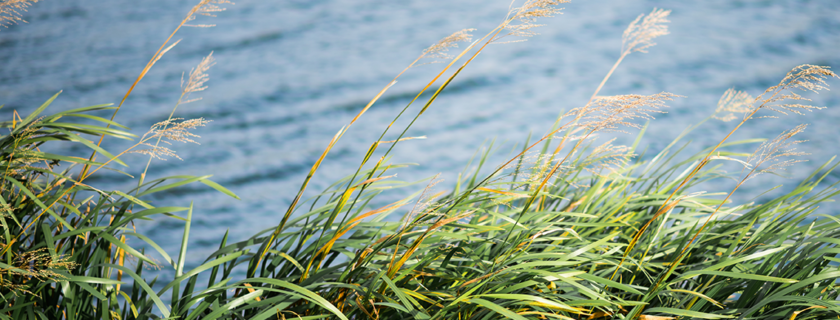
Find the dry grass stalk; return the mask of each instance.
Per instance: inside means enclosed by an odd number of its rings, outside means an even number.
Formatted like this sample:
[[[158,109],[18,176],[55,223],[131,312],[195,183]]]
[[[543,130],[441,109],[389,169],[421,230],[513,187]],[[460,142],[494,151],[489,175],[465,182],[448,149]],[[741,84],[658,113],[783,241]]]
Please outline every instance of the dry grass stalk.
[[[33,4],[38,2],[38,0],[7,0],[0,3],[0,26],[8,28],[8,26],[19,23],[28,23],[22,17],[21,12],[26,12],[28,7]]]
[[[234,4],[226,0],[201,0],[198,4],[191,9],[188,14],[173,31],[149,61],[120,101],[110,119],[112,122],[128,97],[133,91],[136,86],[145,76],[154,65],[160,58],[180,41],[180,40],[168,46],[167,45],[182,26],[186,26],[186,22],[194,20],[196,15],[214,16],[213,13],[225,10],[218,5],[225,4]],[[88,172],[90,165],[86,164],[79,175],[79,181],[83,181],[90,173]],[[97,154],[94,150],[89,158],[90,161],[94,161]],[[101,146],[105,134],[100,136],[97,146]],[[191,25],[199,27],[210,27],[215,25]],[[110,128],[110,122],[105,128]],[[141,175],[141,182],[145,174]]]
[[[192,99],[188,99],[191,93],[202,91],[208,87],[204,84],[209,80],[208,70],[216,63],[213,57],[213,51],[200,61],[198,65],[191,70],[186,84],[184,84],[183,75],[181,81],[181,94],[178,100],[166,121],[172,121],[175,112],[179,105],[199,100],[202,98]],[[154,145],[144,144],[151,147],[151,149],[137,150],[136,153],[146,154],[150,156],[143,172],[142,172],[138,181],[138,186],[142,185],[149,167],[153,158],[164,160],[162,156],[173,156],[180,159],[172,150],[164,147],[160,147],[161,137],[159,137]],[[167,125],[163,124],[162,129],[165,129]],[[168,51],[168,48],[162,52]]]
[[[622,51],[621,55],[596,89],[590,99],[589,103],[596,97],[605,84],[626,56],[635,51],[646,53],[646,49],[656,44],[652,40],[657,37],[668,34],[668,29],[666,23],[671,22],[665,18],[670,14],[670,10],[655,9],[647,16],[641,15],[628,26],[623,33],[622,42]]]

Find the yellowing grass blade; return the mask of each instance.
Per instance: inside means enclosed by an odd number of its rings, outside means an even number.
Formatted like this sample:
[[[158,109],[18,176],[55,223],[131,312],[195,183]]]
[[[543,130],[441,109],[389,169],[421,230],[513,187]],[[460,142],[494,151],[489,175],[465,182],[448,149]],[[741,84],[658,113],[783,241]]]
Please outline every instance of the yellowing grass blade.
[[[517,197],[518,198],[526,198],[530,196],[528,195],[511,192],[496,190],[483,187],[478,187],[477,190],[478,190],[495,193],[500,194]]]
[[[387,176],[374,178],[368,179],[359,183],[352,187],[352,188],[356,188],[361,186],[367,184],[382,180],[394,177],[397,175],[395,174],[393,175]]]

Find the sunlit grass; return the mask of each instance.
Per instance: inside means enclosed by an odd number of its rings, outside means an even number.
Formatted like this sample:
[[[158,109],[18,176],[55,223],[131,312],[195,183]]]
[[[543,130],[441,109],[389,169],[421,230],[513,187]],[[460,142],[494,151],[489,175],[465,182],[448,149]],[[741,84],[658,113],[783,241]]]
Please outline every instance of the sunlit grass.
[[[808,65],[797,66],[776,85],[755,96],[732,89],[724,93],[712,119],[738,120],[717,144],[691,156],[679,153],[694,133],[690,127],[657,154],[645,154],[638,141],[678,94],[598,96],[604,86],[631,53],[651,51],[654,38],[666,35],[669,11],[656,9],[629,24],[617,60],[584,106],[573,106],[543,135],[501,164],[489,163],[491,148],[477,159],[478,169],[462,172],[453,185],[441,185],[436,178],[424,185],[400,182],[393,177],[403,165],[388,162],[396,146],[414,138],[405,133],[473,60],[493,44],[535,35],[535,19],[559,15],[561,1],[528,1],[512,8],[499,26],[472,42],[471,29],[459,31],[428,47],[403,73],[425,58],[452,59],[371,143],[357,169],[312,198],[303,198],[312,177],[343,134],[403,75],[402,71],[330,140],[292,199],[281,218],[246,240],[220,235],[218,249],[190,271],[185,268],[194,205],[155,206],[149,196],[198,181],[228,196],[238,197],[206,176],[177,176],[147,180],[143,169],[133,190],[100,190],[83,180],[106,169],[134,178],[121,158],[132,152],[154,157],[173,156],[177,146],[163,147],[160,142],[191,142],[198,137],[189,131],[205,124],[205,119],[180,120],[175,113],[188,94],[203,90],[212,61],[209,55],[191,73],[169,118],[155,125],[144,135],[134,135],[113,120],[121,106],[99,105],[42,116],[57,94],[25,118],[13,111],[10,121],[0,123],[10,133],[0,136],[2,246],[0,250],[0,319],[89,319],[501,319],[831,319],[840,316],[838,297],[840,218],[819,207],[840,193],[826,179],[838,166],[832,158],[784,194],[756,203],[733,203],[731,196],[758,174],[778,172],[801,161],[795,136],[806,127],[798,125],[759,145],[752,155],[731,151],[757,141],[728,141],[743,123],[774,114],[790,124],[787,114],[816,111],[801,94],[827,89],[826,79],[837,77],[828,67]],[[154,240],[136,232],[134,223],[146,219],[176,219],[184,222],[182,244],[178,253],[165,252]],[[87,159],[39,151],[46,144],[82,143],[93,152]],[[599,133],[637,131],[636,143],[627,147],[593,139]],[[180,25],[200,14],[218,12],[226,1],[201,1]],[[105,136],[137,141],[121,152],[109,152],[99,144]],[[412,195],[380,207],[371,206],[385,193],[408,188]],[[137,84],[171,46],[168,38],[131,87]],[[175,278],[150,278],[143,272],[149,268],[172,268]],[[704,189],[721,179],[736,179],[735,188],[724,190]],[[406,128],[391,128],[398,118],[414,115]],[[724,172],[723,162],[744,167],[743,171]],[[402,131],[395,141],[382,140],[391,129]],[[457,54],[446,53],[461,41],[469,43]],[[80,116],[97,125],[75,123]],[[110,120],[95,114],[112,110]]]

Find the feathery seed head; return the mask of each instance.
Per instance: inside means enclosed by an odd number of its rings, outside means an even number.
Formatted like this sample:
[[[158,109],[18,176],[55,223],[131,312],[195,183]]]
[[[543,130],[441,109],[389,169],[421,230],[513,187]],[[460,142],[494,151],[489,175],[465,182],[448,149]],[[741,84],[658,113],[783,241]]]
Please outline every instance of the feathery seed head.
[[[152,133],[151,137],[161,137],[172,141],[198,143],[191,139],[193,137],[201,137],[188,131],[190,130],[199,127],[205,126],[209,121],[202,118],[191,119],[178,122],[182,118],[174,118],[163,121],[157,123],[152,126],[150,132]]]
[[[193,8],[188,15],[185,20],[187,21],[191,21],[195,19],[195,15],[202,15],[211,17],[215,17],[214,13],[224,11],[227,9],[220,7],[220,5],[225,4],[229,4],[233,5],[234,3],[227,0],[203,0]],[[216,26],[211,24],[203,24],[199,25],[188,25],[195,27],[211,27]]]
[[[513,10],[515,12],[512,19],[527,22],[532,22],[539,17],[551,17],[562,12],[562,8],[555,8],[558,4],[571,2],[567,0],[528,0],[520,7]]]
[[[508,36],[513,36],[530,37],[538,34],[530,30],[536,27],[543,26],[534,23],[538,17],[551,17],[557,14],[561,14],[562,8],[556,8],[557,5],[570,2],[569,0],[528,0],[520,7],[512,9],[509,13],[509,22],[514,21],[519,21],[519,24],[506,24],[504,28],[508,30]]]
[[[636,128],[640,128],[639,124],[630,121],[636,119],[653,119],[652,113],[666,113],[661,108],[666,108],[665,101],[672,101],[674,97],[682,97],[671,93],[664,92],[648,96],[635,94],[601,97],[595,97],[589,106],[574,110],[574,112],[585,112],[582,118],[581,125],[585,127],[591,132],[601,131],[602,130],[624,132],[616,129],[620,126],[624,126]]]
[[[175,152],[175,151],[169,148],[163,146],[157,145],[153,145],[149,143],[140,143],[147,147],[147,149],[138,149],[132,150],[128,153],[134,153],[147,155],[155,159],[166,161],[168,157],[173,157],[183,161]],[[169,144],[168,142],[165,143]]]
[[[613,138],[608,141],[600,145],[591,151],[589,155],[578,164],[586,170],[591,173],[598,176],[605,176],[601,172],[613,173],[625,167],[630,158],[636,156],[631,152],[631,148],[624,145],[612,145],[616,138]]]
[[[436,215],[440,215],[434,211],[440,206],[433,205],[436,195],[431,193],[434,187],[443,180],[439,179],[440,173],[437,173],[426,186],[412,209],[404,216],[405,218],[404,229],[415,216]]]
[[[189,142],[199,144],[191,138],[196,138],[201,137],[188,131],[205,125],[209,121],[202,118],[192,119],[178,122],[182,118],[174,118],[163,121],[154,124],[141,140],[140,144],[149,148],[145,149],[140,149],[129,151],[135,153],[145,154],[157,159],[165,160],[165,157],[174,157],[183,160],[177,156],[173,150],[159,145],[153,145],[146,142],[154,138],[159,138],[166,139],[161,141],[171,145],[170,141],[181,142],[185,143]]]
[[[38,0],[7,0],[0,3],[0,26],[7,27],[10,25],[18,23],[25,23],[28,22],[22,19],[21,12],[25,12],[28,7],[32,4],[38,2]]]
[[[798,103],[778,103],[783,100],[804,101],[812,101],[794,92],[793,89],[797,89],[817,93],[821,90],[828,90],[828,86],[824,79],[831,77],[839,77],[826,66],[818,66],[805,64],[794,68],[781,80],[779,84],[768,88],[763,94],[755,99],[762,102],[758,109],[766,109],[780,113],[785,115],[789,112],[802,115],[804,111],[809,111],[823,109],[824,107],[809,105]],[[767,98],[762,98],[769,93],[771,95]]]
[[[745,169],[751,170],[743,180],[747,180],[763,173],[778,173],[782,171],[796,163],[807,161],[794,159],[784,160],[780,158],[808,155],[808,153],[800,152],[796,151],[795,146],[800,143],[805,142],[805,140],[791,140],[795,135],[805,130],[808,125],[802,124],[790,130],[783,132],[774,139],[762,143],[759,147],[746,161]]]
[[[654,9],[651,13],[647,15],[642,14],[635,19],[628,27],[623,34],[622,54],[628,54],[632,52],[647,52],[646,49],[656,44],[652,40],[657,37],[669,34],[666,23],[670,22],[667,18],[671,11],[660,9]]]
[[[190,73],[186,85],[184,85],[182,77],[182,96],[187,97],[190,93],[202,91],[206,89],[205,83],[209,80],[208,72],[211,66],[215,65],[215,61],[211,53],[203,59]],[[181,103],[191,102],[188,100]]]
[[[446,52],[451,48],[458,48],[458,42],[468,42],[472,41],[472,35],[469,33],[477,29],[468,28],[456,32],[440,40],[440,41],[424,50],[422,54],[423,58],[431,58],[450,59],[452,56]]]
[[[811,91],[817,94],[819,90],[828,90],[828,86],[824,80],[828,77],[839,77],[826,66],[820,66],[805,64],[793,68],[783,79],[779,85],[769,88],[767,92],[780,88],[785,89],[799,89],[805,91]]]
[[[756,99],[744,91],[738,91],[734,89],[728,89],[721,97],[717,105],[715,112],[712,116],[714,118],[726,122],[733,120],[737,118],[736,114],[742,114],[753,110],[752,104]]]

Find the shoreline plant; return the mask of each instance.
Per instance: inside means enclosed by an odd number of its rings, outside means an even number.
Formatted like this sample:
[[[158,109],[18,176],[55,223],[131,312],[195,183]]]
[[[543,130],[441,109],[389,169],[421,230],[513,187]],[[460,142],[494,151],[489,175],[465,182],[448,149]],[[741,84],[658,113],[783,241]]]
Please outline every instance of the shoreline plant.
[[[12,111],[11,120],[0,123],[9,133],[0,135],[0,168],[4,173],[0,186],[0,319],[643,319],[840,319],[840,218],[820,210],[820,203],[832,201],[840,192],[824,179],[838,167],[833,157],[787,193],[756,203],[733,204],[729,199],[745,183],[762,173],[775,173],[799,162],[796,135],[807,127],[801,124],[763,143],[750,155],[730,148],[755,141],[728,141],[746,121],[815,110],[800,93],[827,90],[826,80],[838,76],[827,67],[801,64],[757,97],[732,89],[724,93],[710,119],[740,120],[718,144],[683,158],[680,154],[694,125],[654,156],[638,147],[649,121],[680,95],[669,93],[599,96],[601,90],[630,54],[651,49],[654,39],[668,34],[669,10],[655,9],[631,22],[623,35],[619,56],[585,105],[563,112],[552,129],[487,174],[482,174],[492,147],[478,159],[476,170],[460,174],[452,191],[436,192],[437,178],[407,198],[373,209],[369,203],[384,192],[413,185],[391,179],[402,165],[388,162],[395,145],[414,138],[407,131],[471,62],[490,45],[511,37],[533,37],[537,19],[558,15],[565,0],[528,0],[513,8],[496,28],[472,42],[474,28],[458,31],[431,46],[389,83],[328,143],[278,223],[245,239],[220,238],[219,249],[190,271],[184,268],[194,206],[157,206],[149,196],[198,181],[229,196],[238,197],[206,176],[176,176],[146,180],[147,164],[133,190],[100,190],[84,180],[104,168],[134,178],[121,158],[132,152],[155,158],[178,156],[161,142],[195,142],[192,130],[207,123],[205,119],[178,119],[174,111],[204,87],[213,61],[212,52],[191,71],[170,116],[139,137],[114,120],[127,97],[161,57],[179,42],[169,43],[179,29],[198,15],[222,11],[225,0],[203,0],[193,9],[157,51],[117,106],[99,105],[42,115],[58,93],[25,118]],[[451,60],[399,113],[367,151],[356,171],[305,201],[303,195],[323,160],[348,129],[409,69],[427,58]],[[135,223],[153,217],[185,221],[182,244],[175,257],[134,228]],[[40,151],[44,144],[80,143],[92,151],[87,159]],[[634,145],[595,144],[597,133],[626,131],[640,129]],[[105,136],[137,141],[120,153],[111,153],[101,146]],[[738,181],[732,190],[697,191],[705,182],[733,178]],[[173,268],[173,279],[146,278],[147,268]],[[14,12],[12,23],[22,21],[14,6],[28,1],[0,1],[0,13]],[[401,132],[392,125],[410,111],[416,114]],[[727,162],[744,168],[736,175],[722,170]],[[447,53],[461,42],[470,43],[456,55]],[[384,140],[392,129],[399,132],[394,140]],[[145,252],[154,250],[162,259],[153,259]],[[113,110],[110,119],[94,115]]]

